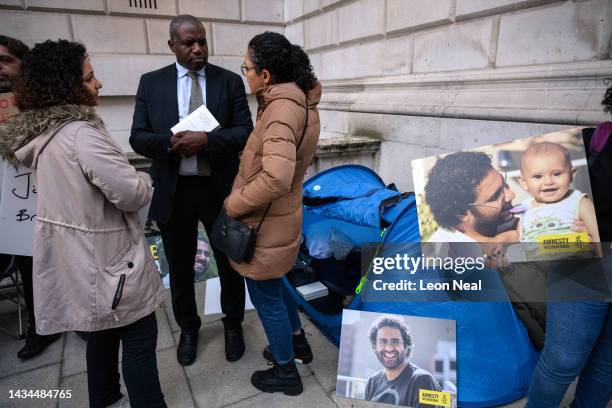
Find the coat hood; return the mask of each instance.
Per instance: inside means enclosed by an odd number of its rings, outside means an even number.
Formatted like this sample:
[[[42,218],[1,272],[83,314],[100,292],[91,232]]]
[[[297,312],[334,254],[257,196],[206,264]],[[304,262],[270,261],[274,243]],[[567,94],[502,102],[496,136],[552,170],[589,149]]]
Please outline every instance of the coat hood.
[[[44,109],[28,110],[19,113],[0,124],[0,156],[14,166],[21,164],[30,168],[35,168],[40,153],[55,134],[54,130],[58,129],[63,125],[75,121],[87,121],[99,129],[104,129],[104,124],[102,120],[95,112],[93,107],[82,105],[61,105]]]
[[[295,82],[290,82],[266,86],[256,91],[256,95],[258,102],[260,111],[262,111],[273,101],[279,99],[288,99],[293,101],[299,105],[304,106],[307,99],[309,107],[317,106],[320,101],[322,92],[322,87],[319,81],[305,96],[303,91],[299,88]]]

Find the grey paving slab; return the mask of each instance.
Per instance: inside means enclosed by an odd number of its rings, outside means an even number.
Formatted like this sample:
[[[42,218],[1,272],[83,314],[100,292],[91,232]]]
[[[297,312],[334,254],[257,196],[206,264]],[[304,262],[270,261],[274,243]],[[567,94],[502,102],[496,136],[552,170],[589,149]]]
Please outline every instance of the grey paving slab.
[[[86,341],[73,332],[65,333],[65,342],[62,371],[62,377],[65,377],[84,372],[87,370],[86,365]]]
[[[256,395],[259,391],[252,386],[250,382],[251,374],[256,370],[266,369],[267,365],[261,353],[267,342],[260,321],[255,313],[250,312],[245,315],[243,327],[247,349],[244,356],[238,361],[232,363],[225,361],[223,327],[220,321],[204,325],[200,331],[200,340],[198,346],[198,356],[196,361],[193,365],[185,367],[185,371],[189,380],[196,404],[207,408],[219,407],[234,403]],[[306,367],[300,365],[299,370],[303,377],[311,376],[311,371]],[[174,333],[178,342],[179,333]]]
[[[179,365],[176,359],[176,347],[157,352],[157,360],[158,368],[162,390],[166,402],[169,407],[191,408],[194,407],[193,399],[191,394],[186,376],[183,367]]]
[[[25,372],[0,379],[0,405],[5,408],[13,407],[26,408],[33,407],[38,408],[55,407],[56,401],[52,399],[40,399],[32,398],[22,399],[10,399],[10,390],[53,390],[58,388],[60,373],[60,364],[52,365]]]
[[[84,372],[61,379],[60,389],[71,391],[71,398],[61,399],[58,405],[61,408],[83,408],[89,406],[87,383],[87,373]]]
[[[281,393],[260,393],[254,396],[236,403],[228,405],[225,407],[238,408],[256,407],[277,408],[283,408],[287,407],[296,408],[310,408],[314,407],[321,408],[336,408],[335,404],[322,387],[316,381],[313,376],[303,378],[304,392],[298,396],[287,396]]]
[[[314,360],[308,365],[319,382],[328,393],[336,389],[338,360],[338,348],[325,338],[313,324],[301,314],[302,324],[307,335],[307,339],[313,351]]]
[[[25,340],[19,340],[0,332],[0,343],[2,352],[0,354],[0,378],[41,367],[60,362],[62,358],[64,336],[52,344],[40,355],[30,359],[23,361],[17,358],[17,352],[25,345]],[[0,315],[0,325],[10,330],[15,330],[17,326],[17,314]]]
[[[200,315],[203,324],[221,320],[223,316],[222,314],[206,315],[206,317],[203,313],[204,309],[205,287],[206,281],[195,283],[195,291],[196,301],[198,313]],[[171,298],[169,294],[167,299],[164,301],[163,306],[166,312],[170,326],[172,332],[180,331],[180,328],[176,322],[173,315]]]

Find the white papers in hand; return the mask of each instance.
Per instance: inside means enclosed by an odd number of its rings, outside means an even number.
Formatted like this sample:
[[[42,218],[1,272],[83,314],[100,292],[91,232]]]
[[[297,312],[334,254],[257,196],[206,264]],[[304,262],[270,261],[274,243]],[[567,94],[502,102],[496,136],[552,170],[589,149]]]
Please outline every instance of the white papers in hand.
[[[173,127],[170,129],[174,134],[181,131],[185,131],[189,130],[194,131],[202,131],[209,132],[215,130],[220,127],[220,124],[206,107],[204,104],[186,117]]]

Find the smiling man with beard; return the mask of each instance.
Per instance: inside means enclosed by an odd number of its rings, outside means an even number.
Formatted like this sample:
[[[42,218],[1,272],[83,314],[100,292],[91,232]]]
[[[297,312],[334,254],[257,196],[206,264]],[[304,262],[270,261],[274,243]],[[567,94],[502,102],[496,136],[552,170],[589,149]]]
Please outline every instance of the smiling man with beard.
[[[517,221],[510,211],[515,194],[510,189],[501,174],[493,168],[489,156],[480,152],[457,152],[438,160],[430,172],[425,190],[426,200],[439,227],[429,240],[431,242],[486,242],[505,234],[503,241],[508,242],[518,241]]]
[[[432,375],[409,360],[413,347],[412,339],[409,329],[401,320],[390,317],[383,317],[374,322],[370,331],[370,343],[375,354],[384,368],[369,377],[366,385],[365,400],[412,407],[430,408],[434,405],[419,404],[419,390],[436,391],[441,391],[441,387]]]

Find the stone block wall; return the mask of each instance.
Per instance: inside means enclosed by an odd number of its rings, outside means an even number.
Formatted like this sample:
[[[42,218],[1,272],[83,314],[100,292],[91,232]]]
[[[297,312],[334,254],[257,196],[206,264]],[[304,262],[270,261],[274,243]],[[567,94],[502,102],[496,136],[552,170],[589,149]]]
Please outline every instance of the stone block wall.
[[[264,30],[283,32],[292,42],[304,46],[324,87],[321,109],[322,138],[334,146],[330,153],[343,148],[342,139],[351,140],[367,137],[380,141],[380,152],[366,161],[388,182],[393,181],[404,191],[412,188],[409,159],[576,126],[590,125],[606,119],[599,104],[606,86],[603,79],[612,76],[612,0],[439,0],[426,2],[415,0],[0,0],[0,32],[18,37],[30,45],[51,37],[83,41],[91,52],[96,72],[104,84],[100,111],[112,132],[126,148],[136,87],[141,74],[174,61],[167,44],[169,19],[180,13],[194,14],[204,22],[208,34],[211,62],[238,72],[247,39]],[[253,113],[255,103],[249,96]]]
[[[322,138],[369,137],[382,142],[375,168],[387,182],[394,181],[402,190],[412,189],[409,160],[435,154],[549,132],[568,127],[591,125],[606,119],[600,105],[606,86],[604,79],[612,76],[611,46],[612,20],[612,0],[439,0],[426,2],[415,0],[299,0],[285,2],[285,33],[294,43],[303,44],[325,88],[321,105]]]
[[[169,23],[172,17],[184,13],[192,14],[199,18],[206,26],[210,62],[239,73],[247,41],[256,34],[265,31],[283,32],[284,0],[0,0],[0,33],[18,38],[30,45],[49,39],[67,39],[84,43],[90,53],[96,74],[103,83],[99,111],[108,128],[126,150],[131,151],[128,141],[135,94],[140,76],[145,73],[172,63],[175,59],[167,44],[169,36]],[[254,98],[250,96],[250,104],[254,106]]]

